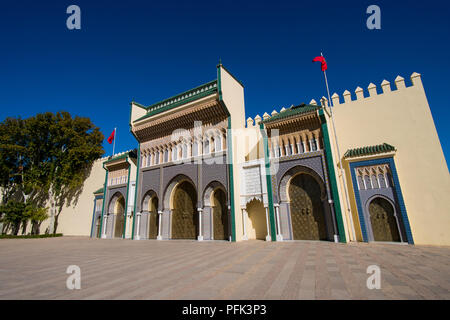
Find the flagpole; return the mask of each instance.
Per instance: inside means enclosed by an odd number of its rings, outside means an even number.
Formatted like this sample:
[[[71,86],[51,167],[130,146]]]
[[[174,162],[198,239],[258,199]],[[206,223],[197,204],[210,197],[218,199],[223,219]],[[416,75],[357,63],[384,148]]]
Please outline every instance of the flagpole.
[[[350,205],[349,198],[347,190],[347,184],[346,177],[344,171],[342,167],[342,163],[338,141],[334,120],[332,108],[333,106],[331,98],[327,79],[326,70],[324,70],[324,75],[325,81],[328,97],[328,101],[330,108],[330,115],[332,122],[333,129],[336,147],[339,160],[339,169],[340,169],[344,184],[344,191],[347,207],[348,215],[350,219],[352,235],[354,241],[356,241],[356,237],[352,215],[350,209]],[[321,55],[323,58],[323,55],[321,51]]]
[[[116,136],[116,127],[114,130],[114,137],[113,141],[114,139],[113,146],[113,157],[115,153],[114,154],[115,150],[115,146]]]

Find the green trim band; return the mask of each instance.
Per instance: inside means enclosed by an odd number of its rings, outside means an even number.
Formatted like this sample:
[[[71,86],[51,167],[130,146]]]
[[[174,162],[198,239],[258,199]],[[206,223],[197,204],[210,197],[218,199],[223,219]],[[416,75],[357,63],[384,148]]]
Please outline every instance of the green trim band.
[[[395,147],[386,143],[382,143],[384,144],[372,146],[368,146],[357,148],[347,150],[343,157],[346,158],[359,157],[369,155],[373,155],[382,154],[384,153],[396,151]]]
[[[134,124],[139,121],[147,118],[154,115],[158,114],[189,102],[194,101],[199,99],[210,95],[217,92],[217,79],[207,83],[172,97],[147,107],[147,114],[133,121]]]
[[[305,115],[309,113],[312,114],[317,110],[321,107],[320,106],[312,105],[301,104],[301,105],[291,107],[274,115],[267,119],[262,121],[264,123],[270,123],[279,120],[289,118],[295,116],[301,115]]]
[[[125,209],[124,218],[125,221],[124,222],[123,237],[121,238],[125,239],[126,233],[127,218],[128,204],[129,187],[130,179],[131,165],[127,160],[127,163],[129,163],[128,172],[127,186],[126,197]]]
[[[335,171],[333,162],[333,158],[328,130],[327,123],[325,118],[323,109],[319,109],[318,114],[321,121],[321,125],[322,129],[324,145],[325,149],[325,156],[328,168],[330,178],[330,182],[334,205],[340,242],[342,243],[346,243],[346,239],[344,226],[343,222],[342,211],[339,196],[337,184],[337,179]]]
[[[273,193],[271,181],[271,173],[270,175],[271,169],[269,155],[268,141],[268,137],[265,131],[263,123],[260,123],[260,130],[263,137],[264,157],[265,162],[266,178],[267,190],[269,206],[270,227],[271,235],[271,241],[276,241],[277,237],[275,223],[275,219],[273,199]]]
[[[221,75],[220,68],[222,65],[220,64],[218,65],[217,66],[217,84],[219,99],[219,101],[223,101],[222,92],[221,79]]]
[[[122,155],[120,155],[116,157],[111,157],[113,158],[106,160],[108,161],[103,162],[103,164],[108,164],[117,160],[126,159],[128,156],[128,152]]]
[[[228,157],[229,175],[230,179],[229,180],[230,185],[229,187],[230,191],[230,200],[231,222],[231,237],[232,242],[236,242],[236,238],[235,213],[235,198],[234,189],[233,166],[233,161],[232,144],[232,140],[233,138],[231,133],[230,135],[231,129],[231,117],[228,117],[228,132],[227,136],[228,140],[227,142],[228,146]]]
[[[138,142],[137,162],[137,168],[135,186],[135,193],[134,206],[133,215],[132,234],[132,238],[130,239],[134,240],[135,226],[136,208],[137,204],[138,186],[140,166],[140,161],[141,157],[140,150],[140,143]]]
[[[103,164],[103,170],[104,168],[106,172],[105,179],[103,195],[102,212],[101,216],[100,233],[100,238],[102,238],[103,230],[103,224],[104,208],[106,196],[107,187],[108,171]]]

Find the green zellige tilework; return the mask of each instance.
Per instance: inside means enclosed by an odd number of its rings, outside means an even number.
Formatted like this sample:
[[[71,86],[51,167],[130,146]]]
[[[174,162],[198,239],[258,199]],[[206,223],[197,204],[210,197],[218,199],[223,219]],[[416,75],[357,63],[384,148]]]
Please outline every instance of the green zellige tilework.
[[[368,146],[357,148],[347,150],[345,154],[344,153],[344,158],[356,157],[361,156],[377,154],[389,152],[394,151],[396,151],[395,147],[386,143],[381,144],[373,146]]]
[[[293,106],[279,113],[274,115],[268,119],[261,122],[266,123],[286,118],[297,115],[305,114],[306,113],[313,112],[319,109],[321,107],[316,105],[310,105],[302,104],[297,106]]]

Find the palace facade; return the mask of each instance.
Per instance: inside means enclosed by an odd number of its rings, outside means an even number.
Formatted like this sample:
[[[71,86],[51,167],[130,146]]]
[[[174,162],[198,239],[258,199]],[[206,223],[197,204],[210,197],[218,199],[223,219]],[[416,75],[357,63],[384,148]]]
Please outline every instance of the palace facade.
[[[315,100],[245,119],[244,86],[219,63],[215,80],[151,105],[131,102],[130,129],[138,143],[138,148],[96,162],[81,198],[92,199],[61,215],[59,225],[64,234],[88,234],[92,237],[165,240],[176,239],[241,241],[259,239],[268,241],[317,240],[341,242],[358,241],[378,241],[417,244],[450,245],[450,202],[447,195],[450,191],[449,173],[419,74],[411,74],[411,85],[406,86],[403,78],[397,77],[394,88],[385,80],[381,85],[381,91],[372,83],[366,91],[358,87],[354,96],[345,90],[342,100],[336,93],[332,97],[333,106],[323,97],[318,104]],[[75,223],[75,215],[82,221]]]

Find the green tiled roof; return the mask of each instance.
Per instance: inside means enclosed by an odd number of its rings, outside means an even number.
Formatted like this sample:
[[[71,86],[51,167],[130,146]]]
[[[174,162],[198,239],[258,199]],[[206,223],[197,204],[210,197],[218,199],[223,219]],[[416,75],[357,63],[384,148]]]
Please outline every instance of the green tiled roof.
[[[104,189],[103,187],[99,189],[94,192],[93,194],[98,194],[103,193]]]
[[[108,159],[102,163],[105,163],[103,164],[109,163],[116,160],[123,159],[127,158],[128,156],[132,158],[136,158],[137,156],[137,150],[135,149],[128,151],[117,155],[108,157]]]
[[[286,118],[297,115],[305,114],[311,112],[313,112],[321,108],[321,106],[313,105],[308,105],[303,103],[297,106],[293,106],[273,116],[266,120],[262,121],[263,123],[267,123]]]
[[[217,80],[214,80],[207,83],[164,100],[146,107],[148,113],[142,117],[135,120],[135,122],[142,120],[149,117],[171,109],[183,104],[200,99],[201,98],[217,92],[218,89],[217,84]],[[136,103],[138,106],[143,106],[137,103]]]
[[[347,150],[345,154],[344,153],[344,158],[361,156],[370,155],[389,152],[397,150],[395,148],[395,147],[386,143],[381,144],[373,146],[368,146],[357,148]]]

